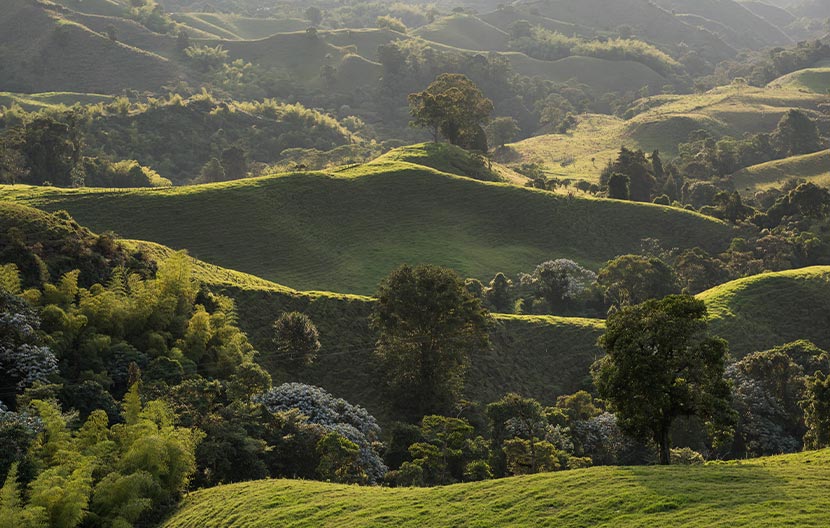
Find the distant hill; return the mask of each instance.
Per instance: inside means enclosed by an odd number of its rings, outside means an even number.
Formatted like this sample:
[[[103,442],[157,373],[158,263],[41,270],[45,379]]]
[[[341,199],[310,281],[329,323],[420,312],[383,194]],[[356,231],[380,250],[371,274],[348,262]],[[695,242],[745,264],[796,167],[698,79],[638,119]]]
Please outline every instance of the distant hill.
[[[448,526],[526,526],[568,528],[586,527],[627,528],[650,526],[703,526],[715,528],[769,528],[790,524],[797,526],[823,526],[830,499],[824,488],[830,477],[830,450],[789,455],[699,466],[643,467],[601,467],[431,488],[407,488],[389,489],[281,479],[240,483],[203,490],[189,494],[175,514],[163,524],[163,528],[269,528],[275,526],[365,528],[414,528]]]
[[[806,339],[825,349],[830,348],[830,267],[824,266],[757,275],[722,285],[697,296],[706,302],[709,309],[712,331],[730,341],[730,351],[733,357],[740,358],[749,353],[767,349],[801,339]]]
[[[734,56],[737,52],[734,48],[709,31],[686,23],[668,11],[647,0],[581,0],[577,2],[569,0],[522,0],[514,5],[519,9],[526,12],[534,11],[545,17],[595,29],[613,34],[617,33],[621,26],[632,28],[634,36],[677,54],[680,50],[682,44],[698,51],[701,56],[713,64]]]
[[[825,150],[820,152],[773,161],[744,169],[731,176],[736,190],[747,196],[752,196],[755,192],[773,187],[780,187],[788,180],[792,178],[804,179],[818,185],[830,187],[830,151]]]
[[[596,95],[603,95],[610,92],[635,92],[647,86],[650,91],[658,91],[668,84],[667,79],[642,63],[631,61],[614,61],[592,57],[572,56],[555,61],[546,61],[535,59],[521,53],[509,53],[505,54],[515,72],[528,77],[537,77],[559,83],[564,83],[574,80],[579,83],[587,85]]]
[[[72,14],[57,5],[35,0],[5,0],[0,17],[0,90],[22,92],[75,91],[107,94],[120,92],[125,89],[144,90],[157,90],[163,85],[173,83],[182,78],[176,66],[163,56],[119,42],[113,42],[105,35],[66,17]]]
[[[656,0],[657,4],[677,14],[688,14],[697,16],[696,23],[711,30],[717,34],[732,46],[739,49],[744,48],[757,49],[766,47],[792,45],[794,41],[774,24],[756,15],[753,11],[733,0]],[[716,25],[709,25],[710,21]]]
[[[474,16],[461,14],[456,14],[448,17],[440,18],[431,24],[415,29],[414,34],[428,40],[455,47],[468,50],[491,51],[507,51],[509,37],[507,33]]]
[[[805,69],[794,72],[777,79],[770,84],[771,87],[807,91],[818,94],[826,95],[830,89],[830,60],[815,67]]]
[[[304,30],[309,26],[309,21],[293,18],[278,19],[272,18],[252,18],[235,15],[215,13],[172,13],[172,18],[178,22],[217,38],[238,40],[259,39],[278,33],[293,32]]]
[[[383,160],[336,173],[294,173],[248,180],[159,191],[71,189],[0,187],[1,195],[50,210],[65,209],[91,228],[101,231],[113,230],[124,237],[155,241],[176,248],[185,248],[201,259],[298,288],[371,294],[382,277],[400,264],[428,262],[451,267],[463,275],[488,281],[499,271],[513,275],[552,258],[572,258],[594,269],[617,255],[639,250],[643,238],[657,238],[668,247],[704,247],[721,250],[731,237],[731,227],[704,216],[669,207],[598,199],[567,197],[507,184],[479,182],[411,163]]]
[[[510,145],[516,155],[508,163],[517,164],[537,161],[542,163],[550,176],[597,181],[600,173],[609,160],[615,157],[620,147],[639,148],[649,152],[658,149],[667,158],[675,156],[678,144],[687,140],[690,133],[697,130],[705,130],[716,137],[724,136],[741,137],[747,133],[771,132],[785,113],[792,108],[802,109],[818,122],[825,133],[830,129],[830,118],[818,111],[819,105],[826,102],[826,96],[794,90],[759,88],[735,85],[718,88],[706,93],[685,95],[661,95],[642,99],[629,113],[630,117],[626,120],[604,115],[581,116],[577,127],[566,134],[544,134]]]

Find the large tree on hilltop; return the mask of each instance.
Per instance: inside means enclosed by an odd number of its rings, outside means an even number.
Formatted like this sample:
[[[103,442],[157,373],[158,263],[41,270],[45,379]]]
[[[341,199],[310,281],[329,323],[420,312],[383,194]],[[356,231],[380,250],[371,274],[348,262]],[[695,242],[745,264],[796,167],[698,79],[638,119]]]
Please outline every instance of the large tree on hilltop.
[[[479,89],[472,81],[462,74],[442,74],[422,92],[414,93],[409,96],[410,112],[413,118],[412,125],[429,129],[436,142],[441,135],[452,144],[464,146],[465,138],[471,141],[474,137],[477,141],[482,134],[482,126],[489,118],[494,108],[491,100],[485,97]]]

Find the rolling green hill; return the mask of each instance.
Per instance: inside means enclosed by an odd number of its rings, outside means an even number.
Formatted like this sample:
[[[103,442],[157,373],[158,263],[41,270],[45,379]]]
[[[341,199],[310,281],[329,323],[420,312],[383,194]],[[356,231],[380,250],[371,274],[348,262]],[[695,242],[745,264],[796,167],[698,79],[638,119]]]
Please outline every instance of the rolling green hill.
[[[735,55],[735,49],[707,30],[687,24],[670,12],[646,0],[581,0],[577,2],[569,0],[523,0],[515,5],[523,11],[528,12],[532,9],[545,17],[587,27],[596,28],[612,34],[621,26],[626,25],[632,28],[635,36],[641,39],[667,50],[679,51],[681,43],[698,51],[702,57],[714,64]]]
[[[212,290],[229,296],[235,300],[241,327],[261,353],[260,360],[273,374],[275,382],[300,381],[324,387],[333,393],[366,407],[379,418],[393,420],[388,413],[382,386],[371,381],[378,379],[373,353],[376,337],[367,324],[373,301],[367,297],[319,292],[302,292],[247,274],[213,265],[193,259],[194,276]],[[556,396],[589,387],[588,369],[598,354],[596,343],[604,325],[601,320],[555,317],[528,317],[497,315],[491,334],[492,346],[473,355],[465,398],[485,403],[496,400],[509,391],[517,391],[552,404]],[[38,246],[55,280],[62,273],[81,267],[90,273],[82,276],[83,281],[94,280],[106,264],[91,260],[83,248],[95,245],[94,235],[63,216],[49,214],[33,208],[0,201],[0,239],[14,227],[28,246]],[[319,329],[322,348],[315,365],[289,375],[283,370],[284,365],[271,356],[271,324],[284,311],[300,311],[309,315]],[[138,249],[153,261],[163,260],[172,253],[171,249],[151,242],[125,241],[130,256]]]
[[[830,186],[830,151],[822,151],[816,153],[782,159],[750,167],[737,172],[731,177],[737,190],[746,196],[750,196],[759,191],[783,185],[788,179],[795,178],[803,179],[822,186]]]
[[[749,353],[762,350],[801,339],[806,339],[825,349],[830,348],[830,267],[825,266],[763,274],[742,279],[719,286],[697,296],[707,303],[710,314],[712,331],[730,341],[730,351],[733,357],[739,358]]]
[[[510,145],[517,155],[510,164],[541,162],[550,176],[596,181],[607,162],[615,156],[621,146],[640,148],[648,152],[658,149],[665,158],[676,155],[677,145],[686,140],[691,132],[703,129],[718,137],[725,135],[740,137],[747,133],[771,132],[785,113],[792,108],[802,109],[818,122],[825,131],[830,125],[830,120],[818,111],[819,105],[827,101],[825,96],[793,90],[753,87],[734,85],[714,89],[702,94],[678,95],[660,95],[643,99],[629,112],[630,118],[624,119],[603,115],[580,116],[578,127],[566,134],[553,134],[541,135]]]
[[[779,28],[733,0],[656,0],[657,4],[676,13],[698,15],[700,26],[707,27],[707,21],[713,21],[727,30],[712,29],[729,44],[739,49],[744,48],[758,49],[771,46],[779,46],[792,45],[793,41]]]
[[[692,467],[601,467],[433,488],[387,488],[349,486],[297,480],[266,480],[216,487],[191,494],[163,528],[183,528],[348,527],[526,526],[568,528],[584,527],[629,528],[649,526],[747,528],[791,526],[808,527],[825,526],[830,497],[825,491],[830,482],[830,450],[720,464]]]
[[[295,173],[217,184],[161,190],[111,190],[38,188],[18,186],[0,188],[2,196],[50,210],[66,209],[82,223],[98,231],[113,230],[125,237],[149,240],[190,251],[195,257],[298,288],[370,294],[383,276],[402,263],[431,263],[450,267],[467,276],[489,281],[496,272],[515,274],[550,258],[571,258],[595,269],[617,255],[639,250],[643,238],[658,238],[667,247],[706,247],[718,251],[731,237],[731,227],[708,217],[673,208],[609,200],[567,197],[501,183],[487,183],[448,174],[424,166],[382,158],[376,162],[335,173]]]
[[[84,93],[60,92],[51,92],[30,94],[6,92],[0,92],[0,107],[10,107],[13,105],[17,105],[27,111],[37,111],[48,108],[52,108],[66,106],[93,104],[110,102],[113,98],[113,96]]]
[[[773,87],[807,91],[819,94],[826,95],[830,89],[830,66],[824,66],[800,70],[784,76],[774,81],[770,85]]]
[[[449,17],[441,18],[431,24],[415,29],[414,34],[428,40],[462,49],[484,51],[507,51],[509,37],[507,33],[474,16],[461,14],[455,14]]]
[[[645,87],[657,92],[667,83],[667,79],[642,63],[631,61],[615,61],[591,57],[573,56],[555,61],[545,61],[532,58],[522,53],[505,53],[515,73],[530,77],[538,77],[558,83],[564,83],[573,80],[586,85],[595,93],[599,95],[615,92],[635,92]]]
[[[161,55],[119,42],[113,42],[105,35],[67,17],[68,13],[62,7],[37,0],[5,0],[0,13],[0,72],[0,90],[19,92],[69,91],[108,94],[116,94],[126,89],[141,90],[156,90],[166,84],[171,84],[183,78],[176,65]]]
[[[215,38],[239,40],[258,39],[264,38],[277,33],[292,32],[304,30],[309,26],[308,21],[294,18],[279,19],[271,18],[253,18],[217,13],[175,13],[171,15],[174,20],[187,26],[209,34]]]

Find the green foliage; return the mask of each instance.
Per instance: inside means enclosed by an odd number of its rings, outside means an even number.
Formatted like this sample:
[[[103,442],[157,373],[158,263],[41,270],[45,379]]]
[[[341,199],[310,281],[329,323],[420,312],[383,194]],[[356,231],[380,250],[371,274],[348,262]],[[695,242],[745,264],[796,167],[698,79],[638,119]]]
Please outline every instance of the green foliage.
[[[397,407],[403,415],[412,417],[439,412],[449,411],[460,396],[470,355],[488,342],[487,335],[488,317],[479,300],[470,295],[457,275],[451,271],[434,266],[402,266],[390,274],[378,287],[377,304],[372,315],[372,326],[380,334],[376,351]]]
[[[621,306],[631,304],[639,304],[649,299],[659,299],[671,294],[679,293],[679,289],[674,271],[660,259],[652,257],[651,258],[637,255],[623,255],[607,263],[600,271],[597,276],[597,283],[604,293],[606,300],[614,306]]]
[[[309,317],[304,314],[296,312],[288,312],[281,315],[273,324],[274,336],[273,340],[277,356],[275,358],[277,362],[285,361],[295,366],[310,366],[314,362],[321,347],[319,339],[319,332]]]
[[[368,478],[360,463],[360,451],[357,445],[335,432],[330,432],[321,438],[316,447],[320,460],[317,470],[321,478],[327,481],[348,484],[365,484]]]
[[[728,418],[725,408],[729,397],[729,386],[723,377],[728,346],[724,340],[708,335],[705,304],[688,296],[671,296],[659,301],[653,300],[635,306],[625,307],[608,318],[606,332],[599,342],[608,354],[594,365],[594,377],[599,394],[611,404],[624,431],[641,438],[651,438],[659,446],[661,464],[670,464],[670,429],[676,417],[691,415],[710,421],[714,430]]]
[[[482,126],[493,111],[493,102],[484,97],[476,85],[462,74],[441,74],[425,91],[411,94],[409,98],[413,126],[429,128],[436,142],[439,134],[446,138],[451,144],[463,146],[469,150],[478,150],[486,152],[488,148],[479,148],[476,137],[483,133]]]
[[[804,438],[805,449],[819,449],[830,445],[830,374],[817,372],[812,376],[807,378],[805,396],[803,403],[805,424],[808,428]]]

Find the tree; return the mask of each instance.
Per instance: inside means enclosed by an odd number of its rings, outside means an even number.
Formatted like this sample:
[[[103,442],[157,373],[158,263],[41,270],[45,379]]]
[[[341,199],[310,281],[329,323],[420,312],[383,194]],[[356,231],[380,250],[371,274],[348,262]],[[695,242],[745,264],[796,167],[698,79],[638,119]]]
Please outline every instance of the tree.
[[[323,19],[323,13],[318,7],[314,6],[310,6],[305,10],[304,14],[307,20],[314,26],[319,26]]]
[[[607,301],[613,305],[638,304],[650,299],[661,298],[680,291],[674,271],[660,259],[656,258],[637,255],[625,255],[608,262],[600,271],[597,276],[597,283],[602,289]]]
[[[812,153],[822,149],[821,140],[817,125],[805,114],[801,110],[791,109],[780,120],[772,136],[772,142],[782,157],[786,157]]]
[[[486,413],[489,419],[492,433],[493,451],[498,452],[504,451],[506,458],[505,463],[512,474],[536,473],[541,470],[545,471],[554,469],[547,461],[546,450],[536,451],[540,446],[539,442],[544,436],[547,423],[542,407],[539,402],[531,398],[526,398],[512,392],[496,402],[487,405]],[[526,465],[526,469],[518,470],[519,465]],[[521,440],[508,445],[509,440]],[[513,469],[510,469],[511,463],[511,455],[513,459]],[[526,463],[517,462],[518,457]]]
[[[202,168],[200,172],[199,180],[206,183],[225,181],[225,172],[220,161],[216,158],[211,158]]]
[[[502,273],[497,273],[483,293],[484,299],[488,306],[494,311],[500,313],[508,313],[512,312],[512,295],[511,291],[513,287],[513,282]]]
[[[81,151],[81,141],[76,113],[68,112],[59,119],[45,115],[37,117],[21,129],[12,131],[13,141],[24,159],[28,174],[24,182],[34,185],[52,184],[57,186],[68,187],[78,182],[73,182],[73,171],[80,161]]]
[[[442,74],[423,92],[409,94],[410,112],[413,118],[412,125],[429,129],[437,143],[439,134],[455,145],[461,145],[461,140],[465,137],[475,137],[483,124],[489,117],[493,110],[493,102],[485,97],[472,81],[462,74],[447,74]]]
[[[511,117],[499,117],[490,122],[486,130],[488,138],[491,144],[503,149],[506,144],[515,140],[520,131],[517,121]]]
[[[470,353],[488,343],[489,318],[481,303],[464,288],[463,282],[453,271],[430,265],[415,267],[404,265],[392,272],[379,286],[375,308],[371,318],[371,326],[379,335],[376,351],[397,407],[405,415],[412,418],[449,411],[460,396]]]
[[[336,432],[331,432],[322,437],[316,447],[320,460],[318,467],[318,472],[321,478],[328,481],[347,484],[363,484],[367,482],[368,478],[360,463],[360,451],[359,446]]]
[[[532,287],[535,295],[547,303],[551,313],[555,313],[564,308],[567,303],[577,299],[593,284],[597,277],[595,273],[568,259],[558,259],[553,261],[548,261],[538,265],[532,275],[522,275],[522,281],[523,285]]]
[[[628,176],[618,173],[613,173],[608,180],[608,197],[613,199],[622,200],[628,200],[631,198],[630,185],[630,179]]]
[[[641,439],[651,438],[658,445],[660,464],[670,464],[670,429],[676,418],[683,416],[697,416],[716,428],[724,424],[730,394],[729,385],[724,378],[727,344],[724,340],[709,334],[706,319],[707,311],[704,302],[689,296],[670,296],[660,300],[651,300],[639,305],[622,308],[608,318],[605,332],[599,342],[607,355],[593,364],[593,377],[600,396],[608,402],[618,418],[623,431]]]
[[[819,449],[830,447],[830,375],[817,371],[813,376],[807,377],[805,396],[802,404],[807,432],[804,438],[804,448],[809,449]]]
[[[610,195],[611,184],[610,180],[614,174],[620,174],[628,177],[630,200],[650,203],[656,184],[655,178],[652,172],[654,165],[647,158],[644,152],[640,150],[633,151],[622,146],[616,160],[609,164],[603,171],[601,175],[601,183],[609,186],[609,196],[617,198],[618,194]]]
[[[318,330],[309,317],[299,312],[288,312],[281,315],[273,324],[273,341],[279,359],[284,359],[296,366],[310,366],[314,361],[321,347]]]
[[[245,178],[247,176],[248,168],[246,157],[246,153],[243,149],[234,146],[223,150],[221,156],[221,165],[224,172],[224,178],[227,180],[233,180]]]

